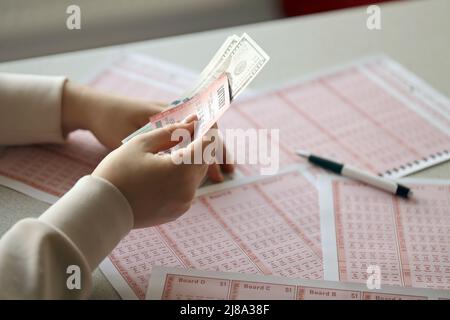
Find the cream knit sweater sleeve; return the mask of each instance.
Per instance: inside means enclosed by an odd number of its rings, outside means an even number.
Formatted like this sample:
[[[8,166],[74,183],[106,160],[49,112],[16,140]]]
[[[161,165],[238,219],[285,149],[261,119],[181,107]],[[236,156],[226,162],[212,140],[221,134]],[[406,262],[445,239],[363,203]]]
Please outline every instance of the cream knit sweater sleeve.
[[[18,222],[0,238],[0,299],[67,299],[88,297],[91,287],[91,273],[106,256],[131,229],[133,225],[133,217],[131,208],[127,200],[117,188],[107,181],[97,177],[85,176],[79,180],[74,187],[37,219],[25,219]],[[61,96],[65,78],[7,74],[0,74],[0,145],[54,142],[64,142],[61,127]],[[72,276],[80,274],[79,282]]]

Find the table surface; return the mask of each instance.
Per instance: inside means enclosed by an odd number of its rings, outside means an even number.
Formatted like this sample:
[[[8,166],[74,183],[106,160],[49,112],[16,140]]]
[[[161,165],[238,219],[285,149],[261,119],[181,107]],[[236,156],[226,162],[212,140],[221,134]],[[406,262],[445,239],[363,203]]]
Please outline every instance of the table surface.
[[[276,85],[325,68],[369,55],[385,53],[422,78],[446,96],[450,97],[450,44],[449,40],[450,28],[450,0],[416,0],[411,1],[389,3],[381,6],[382,30],[368,30],[366,26],[367,13],[365,7],[356,8],[328,13],[273,21],[142,42],[11,62],[0,64],[0,72],[10,72],[64,75],[75,81],[82,81],[100,66],[111,62],[119,56],[126,53],[137,52],[151,55],[199,71],[229,34],[247,32],[271,55],[271,61],[252,84],[252,88],[262,88]],[[0,236],[18,220],[27,217],[38,217],[49,205],[7,188],[0,186]],[[100,271],[95,270],[92,299],[119,299],[118,295]],[[416,177],[439,178],[450,178],[450,161],[415,174]]]

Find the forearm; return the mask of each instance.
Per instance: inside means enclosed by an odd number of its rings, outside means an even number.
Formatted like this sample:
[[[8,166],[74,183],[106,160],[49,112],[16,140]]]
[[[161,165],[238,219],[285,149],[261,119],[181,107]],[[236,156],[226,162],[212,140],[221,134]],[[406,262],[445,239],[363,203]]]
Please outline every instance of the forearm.
[[[68,81],[63,77],[50,77],[29,75],[7,74],[0,74],[0,145],[44,143],[62,143],[69,133],[78,129],[90,130],[103,145],[112,148],[119,147],[122,139],[148,122],[150,116],[163,110],[164,104],[124,97],[100,91]]]
[[[64,141],[61,120],[62,116],[61,111],[61,106],[64,84],[66,80],[64,77],[50,77],[29,75],[7,74],[0,74],[0,145],[40,143],[59,143]]]
[[[62,128],[64,136],[67,136],[69,133],[78,129],[82,129],[89,130],[89,125],[88,121],[89,117],[89,109],[92,104],[92,98],[88,88],[84,86],[78,85],[70,81],[66,81],[62,93],[61,114]]]
[[[70,132],[79,129],[91,129],[91,116],[97,112],[92,109],[108,100],[107,96],[85,86],[78,85],[68,80],[64,77],[45,76],[14,74],[0,74],[0,145],[47,143],[61,143]]]
[[[9,230],[0,240],[0,298],[15,299],[51,299],[86,298],[90,292],[91,284],[91,273],[106,256],[130,230],[133,224],[133,218],[131,208],[127,201],[117,188],[103,179],[88,176],[81,179],[67,194],[51,207],[38,219],[25,219],[20,221]],[[80,288],[67,286],[69,276],[73,273],[68,272],[69,266],[75,266],[79,271]]]
[[[91,288],[91,271],[83,255],[70,239],[53,227],[36,219],[24,219],[15,224],[0,240],[0,299],[54,299],[58,298],[71,299],[87,298]],[[78,289],[71,290],[67,287],[68,267],[76,265],[79,269]]]

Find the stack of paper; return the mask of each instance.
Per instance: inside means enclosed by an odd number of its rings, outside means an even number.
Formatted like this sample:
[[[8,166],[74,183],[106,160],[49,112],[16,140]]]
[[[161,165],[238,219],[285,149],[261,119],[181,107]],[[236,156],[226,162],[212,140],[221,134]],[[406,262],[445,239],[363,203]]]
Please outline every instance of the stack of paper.
[[[192,297],[226,298],[267,297],[256,293],[262,282],[282,285],[270,288],[271,298],[341,297],[360,298],[446,298],[446,293],[411,288],[450,289],[450,182],[445,180],[408,180],[404,182],[414,190],[414,198],[407,201],[352,181],[322,176],[323,172],[307,167],[298,167],[302,160],[294,154],[296,149],[304,149],[391,177],[401,177],[450,158],[450,102],[415,76],[387,57],[373,57],[284,85],[234,100],[247,84],[237,61],[222,59],[224,54],[230,56],[241,39],[246,53],[254,51],[253,43],[245,36],[229,38],[202,73],[194,88],[183,94],[197,78],[193,72],[155,59],[139,55],[126,56],[93,77],[91,85],[102,90],[154,100],[175,101],[171,108],[191,108],[195,101],[205,101],[205,95],[217,93],[213,101],[219,107],[225,76],[228,83],[229,98],[224,105],[234,104],[226,113],[212,113],[205,128],[218,116],[220,128],[275,128],[280,130],[281,171],[273,177],[255,177],[259,166],[238,165],[236,180],[201,190],[189,211],[177,221],[157,227],[132,231],[100,266],[102,270],[123,298],[145,298],[147,291],[155,294],[148,297],[173,298],[186,297],[186,289]],[[91,172],[107,152],[89,132],[79,131],[72,134],[65,146],[32,146],[4,148],[0,154],[0,183],[50,203],[65,193],[82,176]],[[169,292],[160,290],[179,276],[210,277],[231,286],[233,296],[220,295],[220,290],[206,291],[195,286],[175,287]],[[372,274],[370,270],[380,270],[381,290],[366,290],[363,286]],[[198,270],[191,274],[186,271],[164,271],[163,275],[152,272],[154,265]],[[168,119],[159,114],[151,123],[179,121],[168,109]],[[259,70],[268,59],[264,54],[258,54],[253,67]],[[242,272],[244,278],[211,272]],[[280,289],[291,288],[289,295],[281,295]],[[323,279],[344,283],[316,282]],[[272,274],[284,279],[266,277]],[[390,288],[390,284],[404,288]],[[294,280],[300,278],[314,281]]]

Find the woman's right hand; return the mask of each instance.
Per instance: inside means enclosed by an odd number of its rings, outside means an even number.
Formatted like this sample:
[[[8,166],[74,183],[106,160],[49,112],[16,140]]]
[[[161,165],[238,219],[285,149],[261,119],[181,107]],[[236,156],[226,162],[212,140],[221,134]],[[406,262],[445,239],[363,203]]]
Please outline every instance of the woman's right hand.
[[[168,222],[176,219],[189,209],[197,188],[206,174],[208,167],[208,163],[196,164],[175,164],[170,154],[158,154],[158,152],[166,150],[178,144],[178,141],[171,141],[172,132],[177,129],[186,129],[192,134],[194,130],[194,121],[179,123],[139,135],[110,153],[97,167],[92,174],[107,180],[117,187],[127,199],[133,211],[134,217],[134,228],[148,227]],[[195,150],[204,150],[207,144],[206,140],[198,139],[185,148],[174,151],[182,154],[189,153],[193,156]]]

